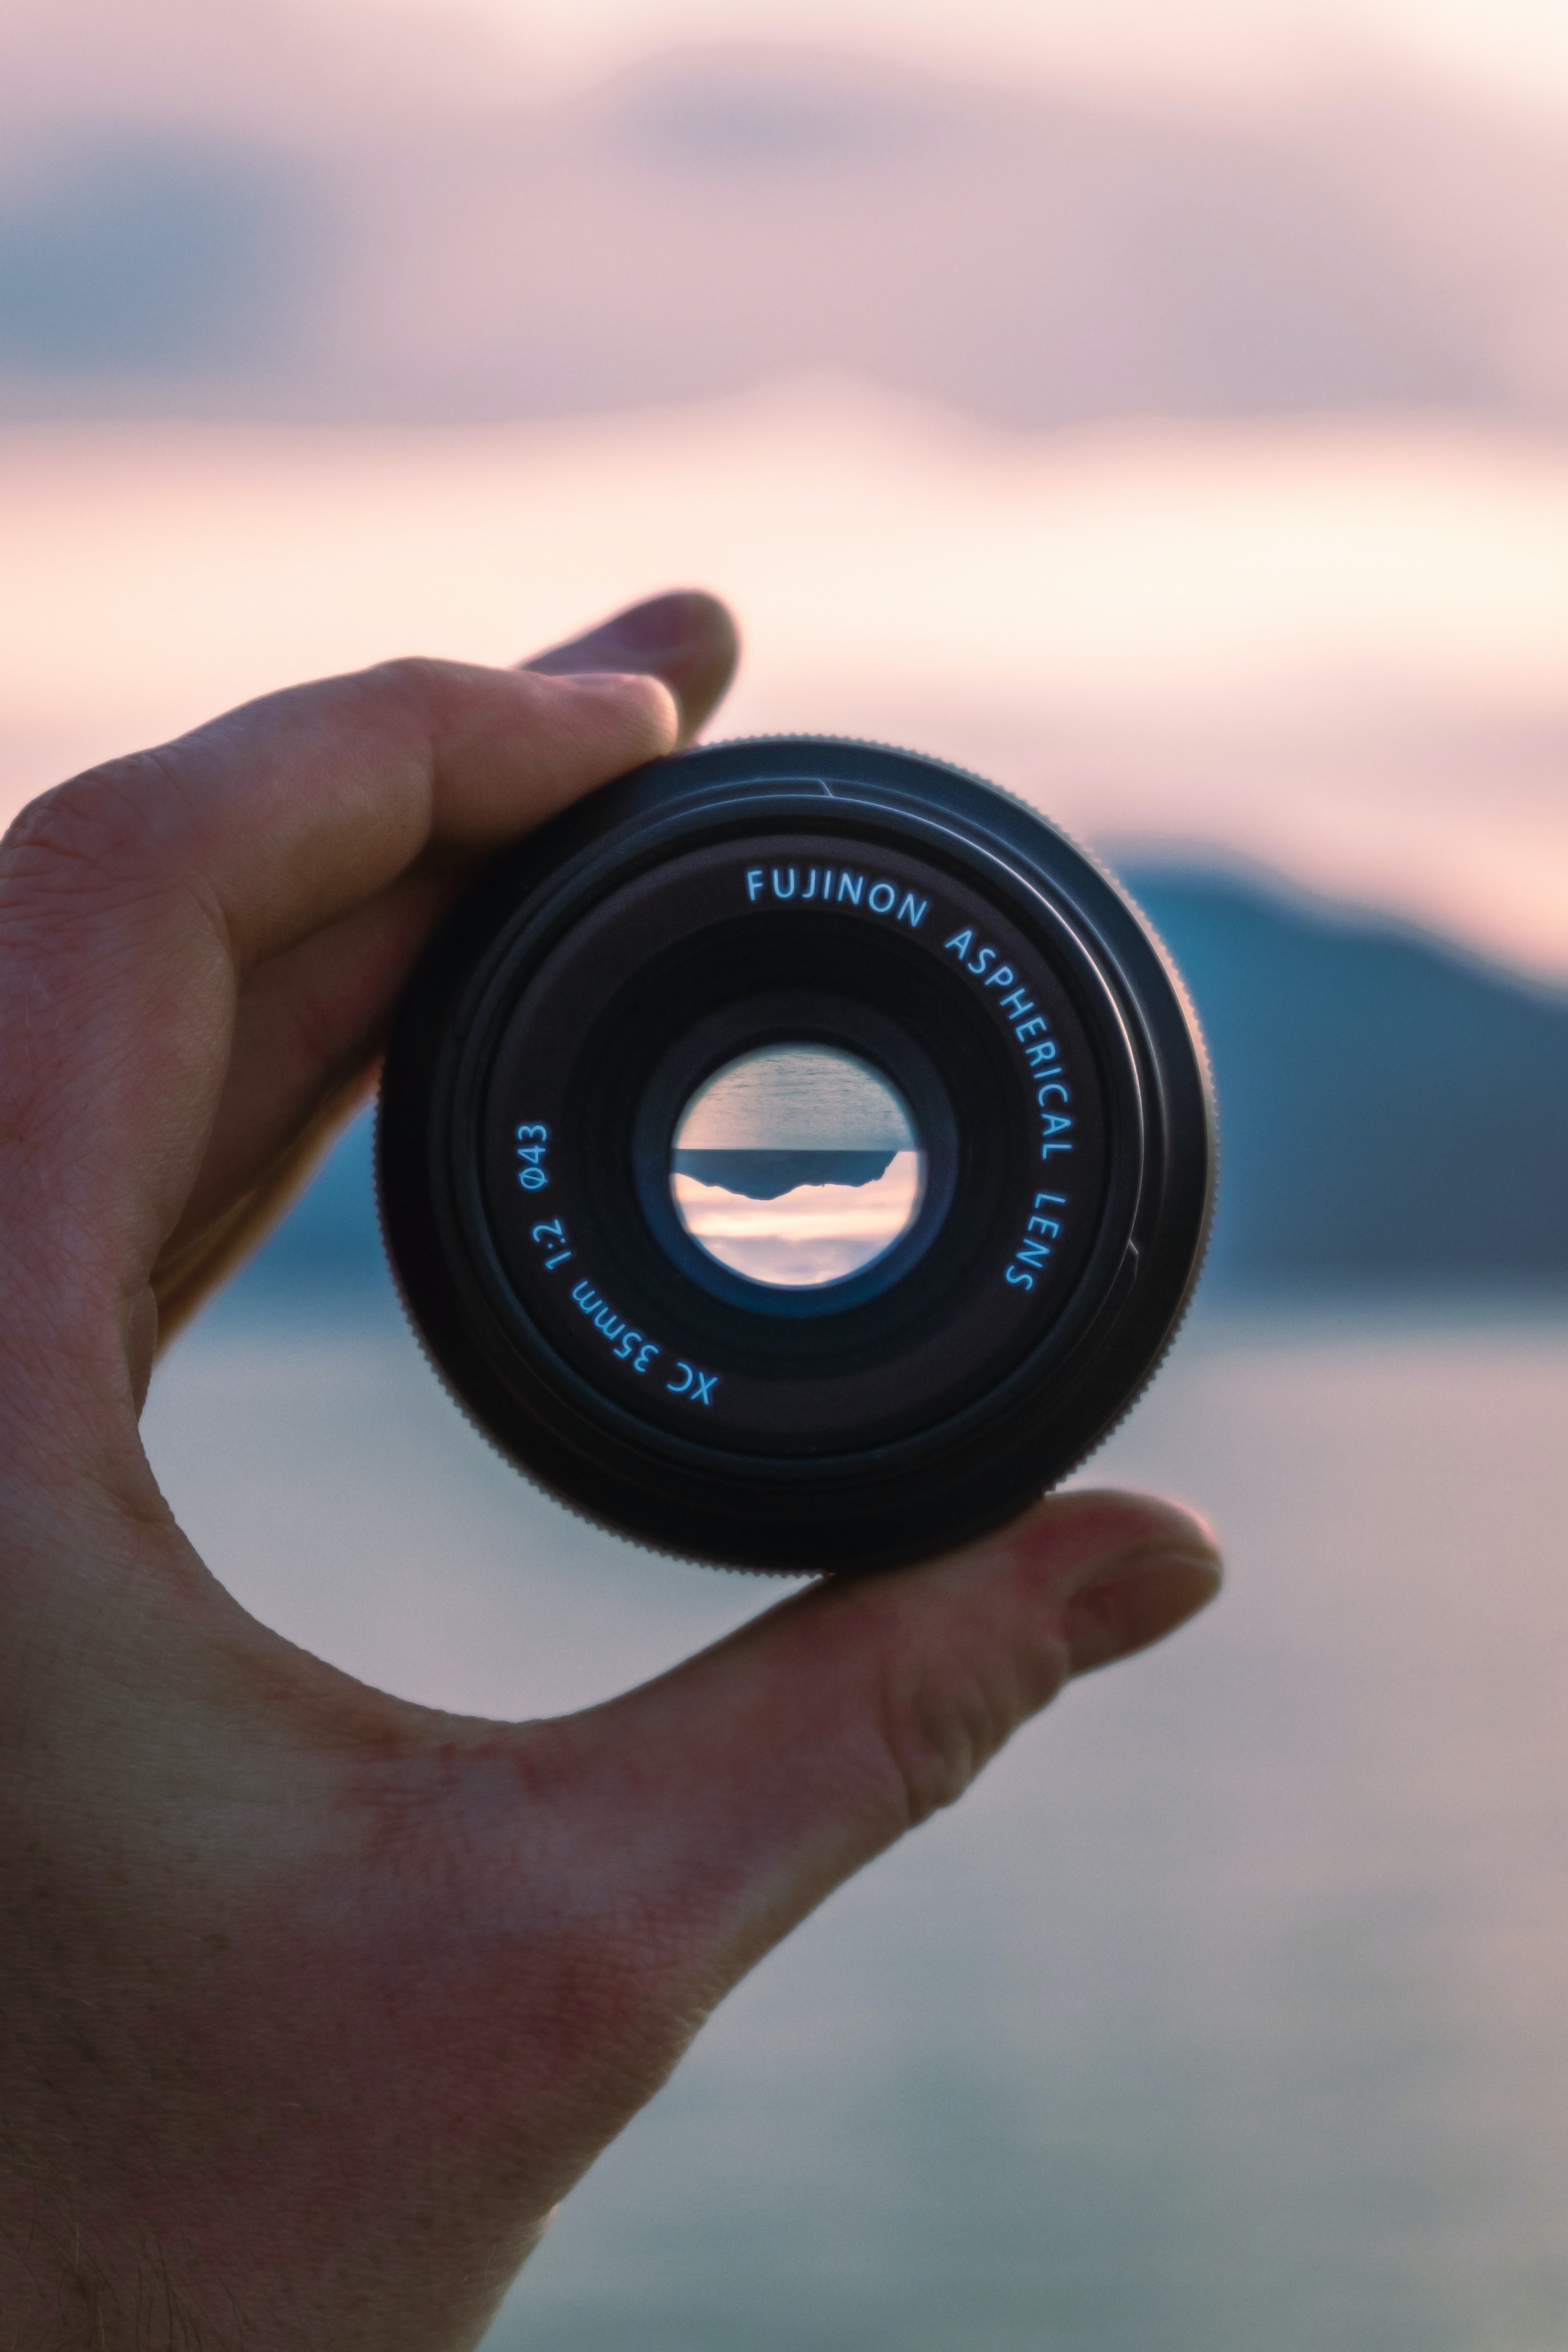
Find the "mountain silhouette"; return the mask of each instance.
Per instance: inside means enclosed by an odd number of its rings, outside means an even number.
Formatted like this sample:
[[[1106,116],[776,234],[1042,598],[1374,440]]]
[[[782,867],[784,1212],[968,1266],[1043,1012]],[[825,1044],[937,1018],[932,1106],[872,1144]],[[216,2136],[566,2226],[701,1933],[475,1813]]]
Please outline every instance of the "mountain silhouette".
[[[1420,936],[1279,898],[1236,879],[1167,870],[1123,869],[1123,877],[1179,962],[1206,1031],[1219,1096],[1222,1144],[1220,1199],[1213,1258],[1215,1271],[1242,1276],[1461,1277],[1568,1274],[1568,999],[1531,990]]]
[[[857,1188],[878,1181],[890,1166],[895,1150],[680,1149],[673,1153],[674,1171],[707,1186],[718,1187],[752,1200],[776,1200],[801,1186],[843,1185]]]

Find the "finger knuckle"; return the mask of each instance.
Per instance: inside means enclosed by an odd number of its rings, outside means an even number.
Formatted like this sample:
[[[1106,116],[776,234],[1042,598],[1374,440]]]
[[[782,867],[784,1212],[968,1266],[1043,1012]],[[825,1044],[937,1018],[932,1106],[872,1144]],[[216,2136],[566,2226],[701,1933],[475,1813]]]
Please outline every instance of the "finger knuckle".
[[[47,898],[62,894],[74,901],[121,891],[158,860],[161,848],[155,803],[164,775],[152,755],[137,754],[94,768],[46,793],[21,812],[0,844],[0,871],[11,895],[19,890]]]
[[[456,672],[454,665],[428,656],[405,655],[388,658],[363,675],[371,690],[411,709],[426,724],[432,712],[439,712],[452,693]]]
[[[411,755],[423,763],[461,720],[472,691],[473,673],[458,664],[428,656],[408,654],[391,657],[342,681],[357,722],[369,737],[404,759]]]
[[[905,1663],[889,1670],[884,1692],[883,1736],[909,1824],[913,1827],[957,1800],[1005,1742],[1019,1717],[1019,1708],[1005,1676],[958,1654]]]
[[[377,673],[415,690],[424,691],[448,684],[453,672],[453,665],[436,656],[418,654],[406,654],[390,657],[381,666]]]

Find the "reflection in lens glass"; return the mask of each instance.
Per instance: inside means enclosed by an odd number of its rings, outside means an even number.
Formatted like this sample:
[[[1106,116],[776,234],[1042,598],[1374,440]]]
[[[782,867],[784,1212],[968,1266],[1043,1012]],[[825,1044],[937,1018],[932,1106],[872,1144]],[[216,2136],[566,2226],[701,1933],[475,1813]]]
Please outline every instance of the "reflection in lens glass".
[[[687,1106],[673,1140],[670,1182],[675,1206],[688,1233],[719,1263],[757,1283],[799,1287],[839,1281],[876,1261],[909,1229],[918,1212],[924,1186],[925,1157],[910,1112],[892,1085],[861,1059],[837,1049],[805,1045],[764,1047],[733,1061],[704,1084]]]

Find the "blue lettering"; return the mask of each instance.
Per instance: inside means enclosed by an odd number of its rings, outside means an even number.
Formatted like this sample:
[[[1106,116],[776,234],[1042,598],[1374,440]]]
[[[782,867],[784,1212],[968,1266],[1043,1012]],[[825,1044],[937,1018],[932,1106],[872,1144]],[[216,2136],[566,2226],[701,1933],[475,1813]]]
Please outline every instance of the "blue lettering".
[[[747,869],[745,879],[749,902],[753,903],[765,888],[765,874],[763,868]]]
[[[897,920],[908,920],[911,929],[918,929],[928,910],[930,901],[923,899],[917,900],[911,892],[906,891],[899,906]]]
[[[531,1236],[535,1245],[552,1252],[543,1260],[545,1270],[552,1270],[570,1260],[574,1255],[563,1226],[557,1218],[534,1225]]]
[[[657,1344],[647,1340],[611,1309],[591,1284],[584,1280],[576,1285],[572,1295],[575,1304],[593,1322],[622,1361],[631,1360],[634,1348],[637,1352],[631,1369],[645,1374],[652,1360],[661,1351]]]
[[[1033,1274],[1025,1270],[1016,1265],[1009,1265],[1005,1273],[1005,1279],[1009,1285],[1032,1290],[1035,1286],[1035,1279]]]
[[[846,900],[856,906],[859,905],[866,877],[845,871],[840,874],[837,889],[837,902],[843,904]]]
[[[1073,1128],[1074,1118],[1047,1108],[1051,1102],[1066,1106],[1073,1099],[1064,1074],[1062,1047],[1049,1033],[1050,1022],[1036,1009],[1035,1001],[1011,965],[1001,960],[994,945],[983,945],[971,953],[977,934],[968,926],[944,941],[944,952],[957,952],[965,971],[982,982],[984,989],[1000,991],[1000,1006],[1013,1028],[1029,1067],[1038,1081],[1035,1097],[1042,1113],[1041,1159],[1074,1149],[1071,1141],[1053,1139]]]
[[[870,909],[880,914],[885,914],[892,909],[897,896],[894,885],[884,880],[874,885],[869,892],[868,903]]]
[[[797,870],[792,866],[788,871],[788,887],[784,887],[781,880],[780,870],[776,868],[772,869],[772,886],[774,898],[780,899],[788,899],[795,895],[797,884]]]

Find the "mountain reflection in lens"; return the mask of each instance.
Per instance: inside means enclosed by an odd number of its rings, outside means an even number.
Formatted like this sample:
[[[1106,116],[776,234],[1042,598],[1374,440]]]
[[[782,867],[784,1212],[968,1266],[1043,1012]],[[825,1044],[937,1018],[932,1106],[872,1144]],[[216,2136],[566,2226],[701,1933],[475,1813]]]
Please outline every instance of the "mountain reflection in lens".
[[[801,1287],[840,1281],[878,1260],[910,1227],[923,1192],[925,1156],[910,1112],[893,1087],[867,1063],[839,1049],[789,1044],[758,1049],[731,1063],[706,1082],[689,1101],[677,1129],[671,1154],[670,1189],[682,1225],[705,1252],[729,1269],[762,1285]]]

